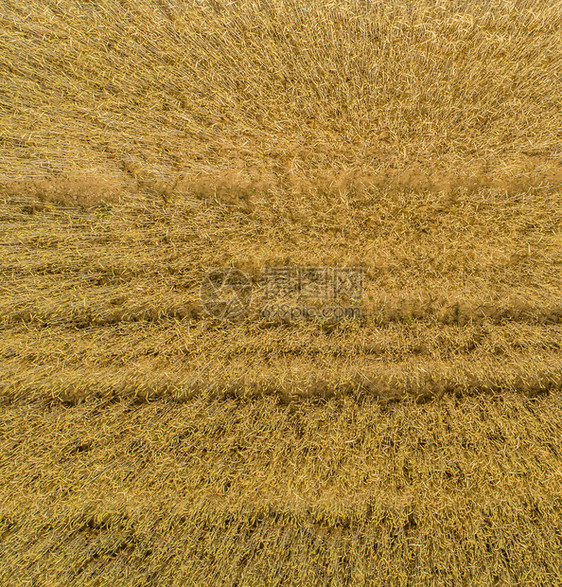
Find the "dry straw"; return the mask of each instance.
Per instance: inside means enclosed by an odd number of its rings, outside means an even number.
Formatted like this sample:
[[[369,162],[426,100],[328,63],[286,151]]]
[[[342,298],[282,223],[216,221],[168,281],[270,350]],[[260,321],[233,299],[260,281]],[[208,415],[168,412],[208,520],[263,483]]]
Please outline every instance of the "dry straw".
[[[544,0],[303,1],[3,0],[0,15],[0,456],[0,584],[419,585],[553,585],[562,582],[561,552],[562,228],[561,185],[562,3]],[[265,320],[260,275],[265,266],[362,267],[365,273],[362,320]],[[237,323],[220,322],[206,312],[198,288],[210,267],[237,266],[256,286],[248,314]]]

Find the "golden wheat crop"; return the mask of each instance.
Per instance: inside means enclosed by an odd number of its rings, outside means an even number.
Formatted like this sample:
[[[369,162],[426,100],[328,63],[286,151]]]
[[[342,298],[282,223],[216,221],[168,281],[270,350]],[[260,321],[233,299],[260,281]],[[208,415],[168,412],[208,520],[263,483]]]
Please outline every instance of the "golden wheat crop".
[[[562,425],[562,2],[541,0],[424,0],[420,2],[352,0],[83,0],[3,0],[0,10],[0,426],[0,584],[423,585],[553,585],[562,581],[561,453]],[[357,267],[365,273],[360,319],[271,319],[261,312],[267,299],[262,276],[266,267]],[[252,284],[252,297],[241,320],[223,322],[210,314],[200,289],[210,270],[225,267],[241,269]]]

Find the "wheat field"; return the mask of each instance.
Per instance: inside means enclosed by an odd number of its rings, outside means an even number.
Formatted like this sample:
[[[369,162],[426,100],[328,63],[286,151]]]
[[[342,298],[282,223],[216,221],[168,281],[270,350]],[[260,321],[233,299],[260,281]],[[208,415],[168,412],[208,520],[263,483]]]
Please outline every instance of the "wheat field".
[[[0,9],[0,511],[0,585],[557,585],[562,578],[562,2],[541,0],[421,0],[237,0],[3,0]],[[361,306],[356,317],[265,315],[268,298],[267,270],[347,272],[352,267],[362,275],[361,296],[337,301]],[[242,272],[250,295],[233,285],[240,315],[226,315],[233,298],[216,300],[209,274]],[[306,292],[300,285],[290,303],[300,304]]]

